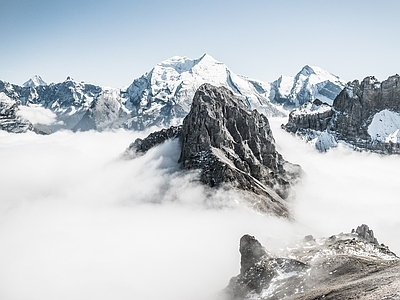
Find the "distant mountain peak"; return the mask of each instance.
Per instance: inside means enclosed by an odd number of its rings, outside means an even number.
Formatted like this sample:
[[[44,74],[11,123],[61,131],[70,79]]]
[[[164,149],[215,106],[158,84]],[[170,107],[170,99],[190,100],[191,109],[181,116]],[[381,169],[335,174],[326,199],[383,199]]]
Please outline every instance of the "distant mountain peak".
[[[39,75],[35,75],[23,84],[24,87],[31,87],[44,86],[48,84],[39,76]]]
[[[309,65],[305,65],[299,73],[300,74],[307,76],[309,76],[313,74],[316,74],[315,69],[319,69],[321,68],[317,68]]]
[[[72,77],[68,76],[65,81],[75,81]]]

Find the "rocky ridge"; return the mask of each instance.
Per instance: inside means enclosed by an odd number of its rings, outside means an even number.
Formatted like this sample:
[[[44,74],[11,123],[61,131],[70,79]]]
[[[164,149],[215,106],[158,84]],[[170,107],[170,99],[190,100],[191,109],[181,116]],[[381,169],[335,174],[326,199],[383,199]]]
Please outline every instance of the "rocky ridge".
[[[193,101],[191,110],[185,118],[181,127],[174,127],[153,133],[143,140],[139,139],[130,145],[125,153],[125,157],[134,157],[170,138],[179,138],[181,143],[181,153],[179,162],[184,170],[199,170],[199,180],[210,187],[226,187],[238,190],[253,208],[264,213],[270,213],[280,216],[289,217],[289,212],[284,199],[290,194],[291,184],[300,176],[301,168],[286,161],[282,157],[276,150],[275,143],[267,118],[256,110],[250,111],[244,103],[225,87],[215,87],[209,84],[203,84],[196,92]]]
[[[320,102],[311,104],[307,103],[290,113],[288,123],[282,127],[290,132],[295,133],[314,143],[319,150],[324,151],[337,145],[338,142],[343,142],[356,149],[372,151],[384,154],[400,154],[400,75],[395,75],[382,82],[371,76],[364,79],[361,83],[356,80],[347,84],[345,88],[335,99],[332,106]]]
[[[372,232],[364,223],[351,233],[334,235],[328,238],[314,239],[311,235],[284,251],[281,256],[268,253],[253,236],[245,235],[240,239],[241,266],[239,275],[231,279],[228,286],[223,292],[225,299],[307,299],[311,300],[318,299],[400,299],[400,259],[384,245],[379,245]]]

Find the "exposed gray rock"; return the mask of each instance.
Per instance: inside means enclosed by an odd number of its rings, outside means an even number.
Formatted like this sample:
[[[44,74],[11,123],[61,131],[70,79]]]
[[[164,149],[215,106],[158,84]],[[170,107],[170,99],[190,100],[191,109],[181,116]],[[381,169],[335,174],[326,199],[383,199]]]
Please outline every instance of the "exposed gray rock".
[[[371,243],[378,244],[378,242],[374,235],[373,231],[369,229],[368,225],[364,224],[363,223],[360,227],[359,225],[355,231],[353,228],[352,233],[359,235],[357,236]]]
[[[357,228],[358,233],[336,235],[329,238],[304,240],[290,247],[288,251],[283,253],[287,258],[277,258],[267,252],[254,237],[247,235],[243,236],[240,241],[241,265],[240,274],[230,280],[228,287],[224,290],[223,294],[226,299],[298,299],[372,299],[400,299],[400,259],[385,246],[377,244],[372,232],[366,225],[362,225]]]
[[[282,127],[290,132],[295,133],[304,137],[308,140],[315,140],[324,132],[324,139],[328,142],[321,149],[331,146],[335,146],[338,140],[352,146],[356,149],[373,151],[384,154],[400,154],[400,136],[395,131],[400,128],[400,122],[393,121],[393,115],[400,119],[400,88],[400,75],[395,75],[382,82],[371,76],[364,79],[361,83],[357,80],[348,83],[335,99],[331,108],[322,109],[321,111],[316,113],[309,109],[304,109],[310,107],[309,103],[295,110],[290,113],[288,123]],[[379,117],[378,124],[372,124],[374,118],[383,112],[391,115],[387,117]],[[375,130],[378,133],[372,134]],[[326,138],[329,134],[330,138]]]
[[[209,84],[202,84],[195,94],[190,112],[185,118],[181,129],[175,127],[155,133],[143,140],[136,140],[127,150],[128,155],[146,151],[151,147],[170,138],[180,137],[181,153],[179,161],[184,170],[200,170],[200,180],[205,184],[211,187],[227,187],[239,190],[254,209],[262,212],[266,212],[281,216],[288,217],[289,213],[284,199],[288,196],[291,189],[291,184],[300,176],[301,168],[286,161],[282,157],[276,150],[275,143],[267,118],[255,110],[250,111],[242,101],[234,96],[232,92],[226,88],[222,87],[217,88]]]

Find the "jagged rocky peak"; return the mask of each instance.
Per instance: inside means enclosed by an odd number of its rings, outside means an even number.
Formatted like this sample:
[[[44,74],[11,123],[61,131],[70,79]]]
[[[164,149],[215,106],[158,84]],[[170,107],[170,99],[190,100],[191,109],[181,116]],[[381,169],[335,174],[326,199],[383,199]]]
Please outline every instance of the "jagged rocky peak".
[[[264,256],[268,254],[267,253],[264,248],[258,240],[253,236],[246,234],[240,240],[239,251],[241,255],[241,266],[240,273],[243,274],[247,271]]]
[[[326,238],[314,239],[311,235],[277,254],[268,253],[256,238],[245,234],[240,240],[241,267],[239,275],[231,279],[228,286],[223,293],[226,299],[234,300],[245,299],[290,299],[294,300],[331,299],[399,299],[400,275],[400,259],[384,245],[379,245],[368,226],[363,224],[351,233],[343,233]],[[385,288],[381,288],[384,284]]]
[[[368,225],[364,224],[363,223],[360,227],[359,225],[355,231],[353,228],[352,233],[358,234],[357,235],[358,237],[363,239],[371,243],[378,244],[378,242],[376,238],[375,239],[373,230],[369,229]]]
[[[196,91],[189,114],[185,117],[182,127],[175,127],[152,134],[144,140],[137,140],[125,151],[125,156],[135,156],[164,141],[169,138],[179,138],[181,143],[181,151],[179,162],[184,170],[199,170],[200,181],[211,187],[232,188],[240,192],[253,208],[264,213],[270,213],[281,216],[288,217],[289,213],[285,200],[291,191],[291,186],[300,176],[301,168],[286,161],[282,157],[276,150],[275,143],[267,118],[256,110],[252,111],[226,87],[216,87],[209,84],[203,84]]]
[[[283,207],[282,198],[287,198],[290,188],[290,183],[300,174],[300,168],[285,161],[275,148],[275,142],[267,118],[255,110],[251,111],[230,91],[222,86],[218,88],[208,84],[204,84],[197,91],[194,97],[191,110],[183,122],[182,129],[182,151],[179,161],[185,169],[201,169],[201,181],[212,187],[231,184],[242,190],[269,197],[271,202]]]

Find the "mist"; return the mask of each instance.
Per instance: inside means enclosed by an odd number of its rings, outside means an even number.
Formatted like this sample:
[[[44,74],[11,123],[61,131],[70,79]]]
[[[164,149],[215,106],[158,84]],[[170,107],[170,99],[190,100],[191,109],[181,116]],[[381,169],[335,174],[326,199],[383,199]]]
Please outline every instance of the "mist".
[[[400,206],[396,196],[398,184],[394,170],[400,167],[399,158],[354,152],[340,147],[322,155],[308,145],[280,129],[281,119],[272,119],[271,122],[278,149],[287,160],[301,165],[307,175],[296,185],[289,203],[296,221],[288,221],[255,213],[242,204],[239,194],[222,190],[211,190],[199,184],[197,172],[182,172],[178,167],[179,147],[177,141],[169,141],[134,160],[123,160],[120,155],[133,140],[148,134],[122,131],[98,133],[94,132],[79,133],[59,132],[45,137],[29,133],[19,135],[0,132],[0,185],[1,189],[0,212],[0,299],[6,299],[203,299],[214,299],[228,283],[230,278],[237,275],[240,267],[239,240],[244,233],[255,235],[269,251],[274,251],[308,234],[320,237],[350,230],[364,222],[374,230],[379,242],[387,244],[395,252],[400,253],[400,245],[394,234],[399,227],[398,214]]]

